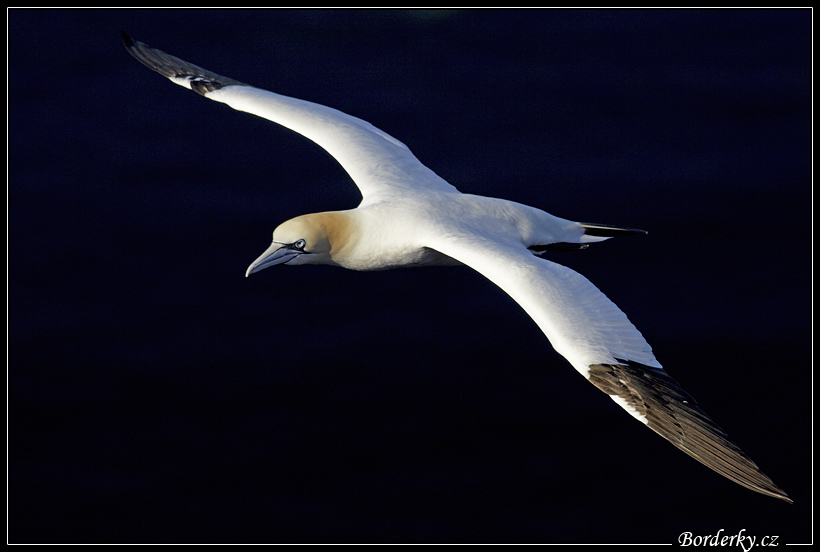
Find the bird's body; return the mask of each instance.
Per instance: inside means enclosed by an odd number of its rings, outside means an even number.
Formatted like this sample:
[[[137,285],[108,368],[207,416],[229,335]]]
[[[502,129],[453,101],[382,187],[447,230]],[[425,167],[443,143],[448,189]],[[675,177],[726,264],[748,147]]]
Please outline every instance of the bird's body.
[[[560,242],[579,242],[589,238],[578,223],[556,217],[534,208],[504,200],[457,193],[428,192],[407,197],[403,194],[351,210],[305,215],[287,223],[289,227],[298,226],[300,230],[292,229],[294,241],[311,226],[323,229],[332,248],[329,257],[301,259],[312,264],[332,264],[354,270],[379,270],[411,266],[423,266],[458,263],[430,247],[439,237],[460,232],[469,227],[475,235],[493,236],[525,249]],[[278,243],[293,243],[287,237],[274,237]],[[424,227],[418,224],[419,219],[425,221]],[[301,264],[297,259],[288,264]],[[455,218],[457,225],[450,224]]]
[[[463,194],[422,164],[403,143],[364,121],[328,107],[266,91],[221,76],[130,39],[123,33],[126,48],[139,61],[175,82],[206,97],[288,127],[323,147],[341,164],[359,188],[364,199],[356,209],[301,215],[276,227],[270,247],[247,268],[247,275],[277,264],[328,264],[354,270],[381,270],[399,267],[462,264],[475,269],[508,293],[538,325],[556,349],[581,374],[641,422],[691,456],[735,482],[761,493],[791,501],[726,435],[660,365],[647,342],[619,308],[579,273],[540,257],[551,249],[582,249],[591,243],[643,231],[565,220],[538,209],[506,200]]]

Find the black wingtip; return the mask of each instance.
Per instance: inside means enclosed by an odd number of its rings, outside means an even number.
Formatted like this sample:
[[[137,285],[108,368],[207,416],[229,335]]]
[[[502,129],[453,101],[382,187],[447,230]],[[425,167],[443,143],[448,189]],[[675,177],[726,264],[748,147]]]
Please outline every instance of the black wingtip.
[[[694,400],[680,385],[661,368],[649,366],[635,361],[616,358],[617,364],[602,363],[589,366],[589,381],[608,395],[622,399],[629,406],[627,410],[658,434],[681,450],[717,473],[742,486],[764,495],[780,499],[789,503],[794,503],[728,436],[714,421],[699,408]]]
[[[123,42],[125,46],[125,47],[130,48],[134,46],[134,42],[131,38],[126,32],[121,30],[121,34]]]

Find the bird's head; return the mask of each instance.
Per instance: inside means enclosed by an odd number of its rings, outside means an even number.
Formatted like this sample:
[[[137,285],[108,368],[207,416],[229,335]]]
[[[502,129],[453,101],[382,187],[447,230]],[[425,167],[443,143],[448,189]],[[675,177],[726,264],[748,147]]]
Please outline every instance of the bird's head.
[[[274,230],[272,244],[247,269],[246,276],[270,266],[281,264],[295,265],[306,264],[325,264],[336,265],[334,257],[339,256],[341,251],[349,240],[350,232],[349,216],[339,212],[300,215],[283,223]]]

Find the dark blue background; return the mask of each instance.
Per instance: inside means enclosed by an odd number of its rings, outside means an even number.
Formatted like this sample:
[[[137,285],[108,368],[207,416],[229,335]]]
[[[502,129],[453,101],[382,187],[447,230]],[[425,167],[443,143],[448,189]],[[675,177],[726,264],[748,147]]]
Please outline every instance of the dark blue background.
[[[811,11],[751,11],[43,11],[9,11],[9,540],[13,542],[676,542],[680,533],[779,535],[781,544],[811,541]],[[300,213],[355,207],[359,193],[332,157],[290,131],[187,92],[137,63],[121,46],[118,31],[231,78],[356,114],[405,142],[424,163],[464,192],[513,199],[570,219],[645,228],[650,235],[610,241],[583,252],[549,255],[586,275],[621,307],[652,344],[659,360],[795,502],[793,506],[743,489],[703,467],[633,420],[557,355],[535,325],[504,293],[466,267],[360,273],[325,267],[276,267],[246,279],[243,271],[267,246],[274,226]]]

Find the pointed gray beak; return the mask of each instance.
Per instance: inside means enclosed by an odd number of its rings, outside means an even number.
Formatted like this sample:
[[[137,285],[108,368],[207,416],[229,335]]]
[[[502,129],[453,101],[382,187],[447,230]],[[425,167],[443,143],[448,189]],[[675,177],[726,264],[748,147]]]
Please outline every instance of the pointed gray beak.
[[[257,258],[248,268],[246,272],[246,277],[267,267],[279,264],[284,264],[304,253],[304,251],[293,248],[290,244],[284,244],[273,242],[264,253]]]

